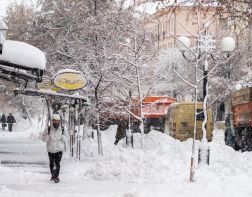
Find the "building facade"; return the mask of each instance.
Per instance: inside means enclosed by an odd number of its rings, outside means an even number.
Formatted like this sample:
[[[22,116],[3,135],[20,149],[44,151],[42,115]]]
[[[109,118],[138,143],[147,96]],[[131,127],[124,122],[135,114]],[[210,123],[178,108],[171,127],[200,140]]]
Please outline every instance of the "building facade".
[[[202,8],[199,13],[194,6],[189,6],[169,7],[161,9],[154,14],[149,17],[144,19],[143,23],[144,27],[150,31],[153,39],[158,50],[159,51],[168,50],[166,49],[175,47],[176,37],[187,36],[191,41],[192,45],[196,43],[198,35],[205,32],[199,32],[202,27],[201,27],[204,22],[210,21],[210,25],[208,30],[208,34],[214,36],[214,37],[218,35],[219,20],[216,16],[216,7],[208,7]]]

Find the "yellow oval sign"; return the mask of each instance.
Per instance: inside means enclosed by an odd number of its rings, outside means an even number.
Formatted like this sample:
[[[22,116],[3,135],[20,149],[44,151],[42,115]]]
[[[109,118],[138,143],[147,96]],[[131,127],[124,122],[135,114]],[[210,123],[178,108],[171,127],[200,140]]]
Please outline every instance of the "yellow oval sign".
[[[68,70],[66,71],[60,71],[56,76],[54,79],[54,84],[58,87],[65,90],[76,90],[85,87],[87,82],[86,79],[82,73],[77,71],[71,70],[73,71]]]

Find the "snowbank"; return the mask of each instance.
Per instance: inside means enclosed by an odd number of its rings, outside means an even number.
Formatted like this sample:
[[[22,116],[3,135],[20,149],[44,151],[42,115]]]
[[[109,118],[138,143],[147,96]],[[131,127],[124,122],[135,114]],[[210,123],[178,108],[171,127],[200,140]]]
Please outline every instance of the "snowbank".
[[[145,135],[145,148],[143,151],[140,147],[140,134],[134,134],[134,149],[130,148],[125,148],[125,141],[121,140],[118,146],[113,145],[116,128],[116,126],[112,126],[110,129],[102,133],[104,152],[104,157],[97,156],[97,149],[96,140],[87,140],[83,142],[82,159],[86,164],[88,160],[90,165],[86,165],[80,169],[80,175],[85,179],[107,180],[112,181],[135,182],[142,182],[149,183],[154,182],[159,183],[171,181],[171,177],[174,177],[174,173],[179,176],[174,179],[187,179],[190,157],[190,148],[191,144],[190,141],[183,143],[174,139],[169,136],[156,131],[152,131],[147,135]]]
[[[192,140],[190,139],[184,142],[176,140],[165,134],[156,131],[152,131],[144,137],[145,144],[145,148],[143,151],[140,147],[140,134],[134,134],[135,145],[135,149],[125,148],[125,141],[120,141],[118,146],[113,145],[116,128],[116,126],[112,126],[106,131],[102,133],[104,152],[104,156],[97,156],[97,149],[96,140],[87,140],[83,142],[82,157],[83,162],[78,170],[78,175],[85,179],[128,182],[157,183],[167,183],[181,181],[186,183],[189,179],[189,173],[191,152]],[[219,131],[215,131],[215,135],[213,142],[209,143],[210,147],[210,166],[203,168],[198,167],[196,170],[196,181],[210,183],[209,181],[213,181],[230,180],[236,176],[246,177],[248,178],[252,176],[252,169],[249,167],[252,163],[252,153],[248,152],[242,153],[234,151],[231,147],[224,145],[223,132]],[[200,144],[198,140],[196,144],[197,151]]]

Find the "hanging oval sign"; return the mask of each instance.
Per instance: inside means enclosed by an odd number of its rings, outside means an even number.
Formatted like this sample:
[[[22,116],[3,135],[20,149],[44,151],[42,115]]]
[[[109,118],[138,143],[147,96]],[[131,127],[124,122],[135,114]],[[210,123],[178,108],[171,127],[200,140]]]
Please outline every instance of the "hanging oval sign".
[[[57,92],[61,89],[60,88],[55,86],[56,85],[52,83],[54,82],[48,77],[43,77],[42,80],[42,82],[38,83],[37,84],[38,89],[41,90],[50,90],[56,92]]]
[[[70,69],[63,69],[58,72],[54,78],[54,84],[58,87],[65,90],[77,90],[82,88],[86,86],[87,82],[87,81],[84,75],[79,71],[74,70]]]
[[[37,86],[40,90],[43,89],[47,90],[51,89],[52,84],[52,80],[48,77],[42,77],[42,82],[38,83],[37,82]]]

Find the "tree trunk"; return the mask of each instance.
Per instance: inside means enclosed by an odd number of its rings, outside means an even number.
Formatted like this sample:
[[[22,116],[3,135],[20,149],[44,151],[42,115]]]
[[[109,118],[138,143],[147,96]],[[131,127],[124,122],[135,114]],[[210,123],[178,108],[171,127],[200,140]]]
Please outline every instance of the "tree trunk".
[[[97,118],[97,133],[98,147],[98,153],[99,155],[103,155],[102,143],[101,138],[100,122],[100,116],[98,111]]]

